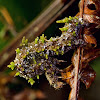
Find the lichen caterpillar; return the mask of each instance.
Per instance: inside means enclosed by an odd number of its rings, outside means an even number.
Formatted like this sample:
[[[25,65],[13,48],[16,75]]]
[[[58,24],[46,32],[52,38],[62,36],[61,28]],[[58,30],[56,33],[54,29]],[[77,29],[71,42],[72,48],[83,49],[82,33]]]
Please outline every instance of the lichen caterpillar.
[[[80,21],[78,17],[72,17],[70,16],[69,18],[65,18],[61,20],[57,21],[57,23],[65,23],[64,27],[60,28],[59,28],[62,32],[61,36],[59,38],[58,36],[55,38],[51,37],[48,41],[46,38],[46,35],[45,37],[43,33],[42,36],[36,38],[33,42],[29,43],[28,44],[28,40],[24,37],[21,44],[21,48],[19,49],[18,47],[16,50],[16,57],[13,63],[13,64],[7,66],[10,68],[14,67],[13,68],[13,69],[15,68],[17,72],[16,75],[22,77],[23,77],[31,83],[31,85],[33,85],[35,81],[34,80],[35,78],[39,79],[39,75],[41,75],[45,73],[46,77],[50,84],[51,85],[56,89],[61,88],[64,84],[63,82],[59,81],[59,77],[60,76],[56,75],[62,72],[62,70],[58,68],[57,67],[56,65],[64,61],[59,60],[54,56],[57,55],[63,55],[71,49],[72,49],[80,45],[85,46],[85,41],[81,39],[79,39],[78,32],[79,28],[83,26],[85,22],[81,20]],[[59,84],[61,85],[58,85]]]

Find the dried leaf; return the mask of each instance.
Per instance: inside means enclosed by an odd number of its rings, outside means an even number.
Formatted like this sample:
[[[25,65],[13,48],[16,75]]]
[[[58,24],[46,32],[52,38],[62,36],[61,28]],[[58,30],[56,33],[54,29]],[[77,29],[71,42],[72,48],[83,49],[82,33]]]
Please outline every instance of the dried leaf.
[[[81,81],[85,84],[86,88],[89,88],[91,84],[94,80],[96,76],[96,72],[90,67],[92,66],[87,65],[86,68],[82,69],[81,76]]]
[[[86,42],[90,44],[94,44],[96,48],[97,43],[96,39],[92,36],[94,35],[88,35],[84,34],[84,38]]]
[[[71,65],[64,69],[63,73],[62,71],[62,76],[63,80],[65,80],[67,84],[69,84],[72,89],[74,81],[73,78],[74,80],[74,67],[75,66]]]

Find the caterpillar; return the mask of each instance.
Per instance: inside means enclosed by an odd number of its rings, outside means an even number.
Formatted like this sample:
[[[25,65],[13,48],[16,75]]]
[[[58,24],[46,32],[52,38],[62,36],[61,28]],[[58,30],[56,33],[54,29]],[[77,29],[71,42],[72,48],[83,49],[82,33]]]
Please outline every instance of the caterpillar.
[[[56,38],[52,37],[48,40],[47,41],[46,35],[45,37],[43,33],[42,36],[36,38],[33,42],[29,43],[28,44],[28,40],[23,37],[22,42],[20,45],[21,47],[16,49],[16,57],[14,61],[15,62],[11,62],[10,65],[7,66],[13,70],[14,69],[18,72],[14,75],[18,76],[19,74],[19,76],[25,78],[32,86],[35,82],[34,80],[35,78],[39,79],[39,76],[43,74],[45,74],[48,81],[49,81],[50,85],[57,89],[61,88],[64,84],[64,82],[60,81],[59,82],[60,75],[57,75],[64,71],[60,69],[57,67],[57,63],[58,64],[65,61],[57,59],[57,57],[55,56],[62,55],[63,55],[70,50],[75,48],[79,46],[80,46],[84,47],[88,45],[87,44],[84,39],[80,39],[79,36],[79,30],[83,27],[84,27],[89,24],[76,16],[74,17],[69,16],[69,18],[67,18],[67,17],[61,20],[55,21],[58,23],[62,23],[66,24],[63,26],[65,27],[59,28],[62,32],[61,36],[59,37],[57,36]]]

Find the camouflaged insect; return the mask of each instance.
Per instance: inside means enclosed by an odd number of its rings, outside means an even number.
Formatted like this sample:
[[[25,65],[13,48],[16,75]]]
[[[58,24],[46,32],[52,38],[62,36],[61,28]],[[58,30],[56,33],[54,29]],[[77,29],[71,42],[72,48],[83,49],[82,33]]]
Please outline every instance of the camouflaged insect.
[[[45,73],[46,77],[50,84],[51,85],[56,89],[57,89],[61,88],[64,84],[63,82],[59,81],[60,76],[58,74],[62,72],[63,71],[56,67],[57,64],[61,64],[59,63],[64,61],[62,60],[58,60],[56,57],[56,55],[63,55],[71,49],[72,49],[80,45],[85,45],[84,40],[80,40],[78,36],[79,36],[78,31],[81,26],[82,28],[82,24],[83,26],[85,22],[84,22],[76,17],[68,17],[70,18],[65,18],[61,20],[58,20],[57,23],[65,23],[64,27],[60,28],[59,28],[62,32],[61,36],[59,38],[58,36],[55,38],[51,37],[48,41],[46,38],[46,35],[45,37],[43,33],[42,36],[36,38],[33,42],[29,43],[28,44],[28,40],[24,37],[21,44],[21,48],[19,49],[18,47],[16,50],[16,57],[14,61],[16,72],[17,70],[16,76],[20,75],[18,76],[25,78],[32,86],[35,82],[34,80],[35,78],[39,79],[39,75],[41,75]],[[11,68],[12,65],[7,66],[10,68]]]

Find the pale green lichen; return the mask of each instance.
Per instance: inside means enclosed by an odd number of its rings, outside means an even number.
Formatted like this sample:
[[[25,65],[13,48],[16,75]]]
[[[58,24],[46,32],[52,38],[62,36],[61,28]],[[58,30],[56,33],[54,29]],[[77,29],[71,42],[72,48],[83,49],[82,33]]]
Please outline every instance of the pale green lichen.
[[[42,63],[37,64],[40,66],[41,64]]]
[[[30,83],[32,85],[36,82],[31,78],[29,78],[28,83]]]
[[[45,58],[48,59],[48,55],[46,54],[45,53]]]
[[[35,44],[37,44],[39,40],[39,38],[38,36],[35,40]]]
[[[62,27],[64,28],[58,28],[62,31],[67,31],[69,29],[66,27]]]
[[[20,74],[20,72],[18,72],[14,75],[17,76],[21,75]]]
[[[53,38],[51,36],[50,40],[52,43]]]
[[[20,52],[21,52],[19,48],[18,48],[15,50],[18,55]]]
[[[39,79],[39,75],[37,75],[37,79]]]
[[[28,43],[28,39],[25,39],[25,35],[22,40],[22,44],[21,42],[20,46],[26,46]]]
[[[43,33],[41,37],[40,35],[40,40],[43,44],[45,42],[46,36],[45,37]]]
[[[7,66],[12,69],[13,71],[15,67],[15,63],[13,62],[11,62],[10,65]]]
[[[71,41],[69,41],[68,46],[71,46]]]
[[[74,30],[73,32],[73,36],[76,36],[76,32]]]
[[[68,23],[69,21],[69,19],[67,17],[61,20],[57,20],[56,23]]]

